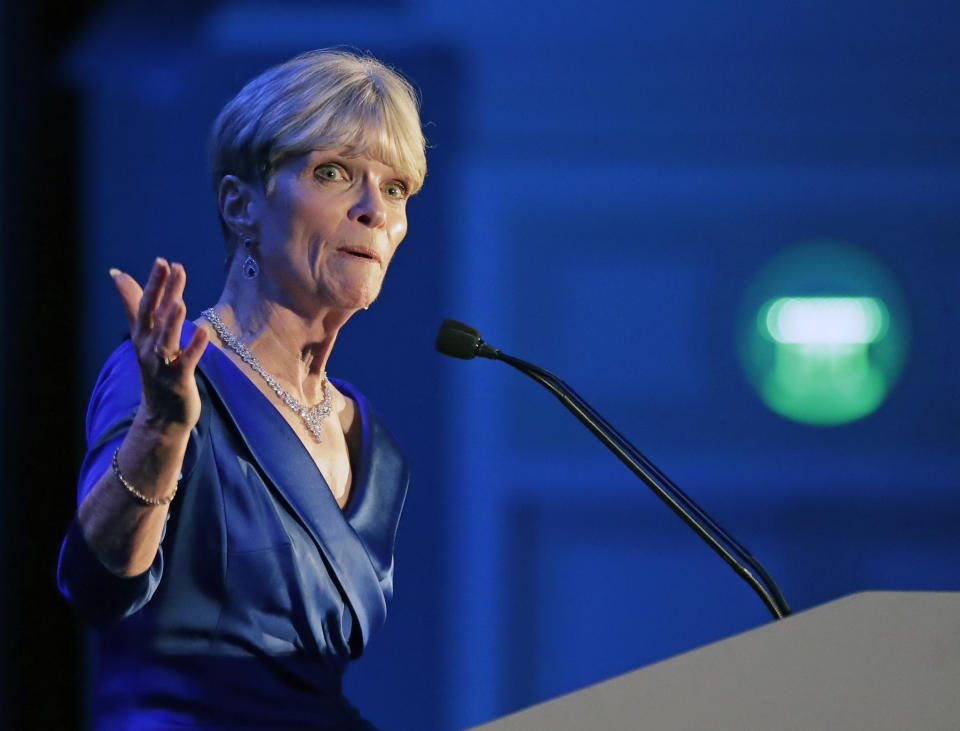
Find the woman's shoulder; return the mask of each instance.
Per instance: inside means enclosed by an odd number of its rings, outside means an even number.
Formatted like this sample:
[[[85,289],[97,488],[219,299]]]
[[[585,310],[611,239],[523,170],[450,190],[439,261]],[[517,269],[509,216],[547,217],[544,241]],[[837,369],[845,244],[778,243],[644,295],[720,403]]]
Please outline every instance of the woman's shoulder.
[[[139,367],[135,351],[130,339],[126,337],[106,360],[98,376],[87,410],[87,434],[88,442],[92,442],[101,433],[120,418],[138,406],[141,398],[141,389]]]

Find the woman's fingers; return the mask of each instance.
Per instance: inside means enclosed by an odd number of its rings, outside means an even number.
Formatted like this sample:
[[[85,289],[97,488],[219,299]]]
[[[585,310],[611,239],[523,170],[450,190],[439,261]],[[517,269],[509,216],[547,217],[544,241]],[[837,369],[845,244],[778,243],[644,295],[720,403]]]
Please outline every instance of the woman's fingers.
[[[141,288],[134,278],[116,269],[111,269],[109,273],[112,278],[124,304],[125,311],[128,319],[131,331],[132,332],[136,323],[137,314],[143,292]]]
[[[173,306],[179,302],[182,306],[182,296],[184,291],[186,278],[185,271],[182,265],[176,263],[171,266],[164,258],[156,258],[145,288],[143,290],[133,277],[116,269],[111,269],[110,274],[122,299],[131,329],[131,334],[135,341],[142,342],[144,337],[155,336],[154,344],[159,334],[161,345],[168,340],[168,324]],[[175,340],[179,338],[179,327],[171,337]],[[176,316],[172,322],[176,325]]]
[[[131,337],[139,359],[143,394],[141,406],[148,422],[167,428],[176,425],[193,425],[199,417],[201,405],[194,376],[196,366],[209,340],[202,329],[197,330],[181,353],[180,342],[187,311],[183,298],[187,274],[182,265],[157,258],[143,290],[134,278],[113,268],[110,273],[122,298],[131,328]]]
[[[160,357],[175,359],[179,352],[182,326],[186,316],[186,306],[182,299],[186,278],[185,271],[182,265],[175,263],[171,266],[155,321],[159,328],[153,347]]]
[[[133,277],[116,269],[111,269],[110,274],[124,303],[125,309],[131,328],[131,334],[142,357],[147,357],[148,352],[167,366],[177,362],[187,371],[192,371],[207,345],[208,338],[202,329],[197,330],[181,353],[180,344],[183,325],[186,318],[187,309],[182,297],[185,290],[186,274],[184,267],[178,263],[169,264],[165,259],[157,258],[144,290]]]
[[[197,328],[186,347],[182,351],[180,358],[182,365],[185,370],[191,370],[195,368],[205,349],[208,343],[209,339],[205,330],[201,328]]]
[[[155,313],[170,272],[169,264],[162,258],[157,258],[155,262],[139,303],[135,326],[131,331],[135,341],[141,333],[145,334],[150,332],[155,324]]]
[[[169,360],[171,364],[179,358],[180,350],[179,346],[181,330],[186,314],[186,307],[182,300],[177,299],[169,306],[159,332],[153,344],[154,352],[159,358]]]
[[[181,299],[184,291],[186,278],[184,267],[178,263],[171,263],[169,270],[169,274],[165,282],[161,295],[160,301],[156,311],[155,322],[164,323],[171,306],[176,302]]]

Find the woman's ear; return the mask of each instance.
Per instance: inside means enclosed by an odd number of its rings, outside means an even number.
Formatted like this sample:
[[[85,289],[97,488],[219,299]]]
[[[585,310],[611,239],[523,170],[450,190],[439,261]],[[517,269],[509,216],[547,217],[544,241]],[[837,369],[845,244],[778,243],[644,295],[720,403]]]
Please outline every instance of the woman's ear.
[[[219,211],[225,225],[239,237],[248,236],[258,228],[258,222],[255,215],[254,192],[250,185],[234,175],[227,174],[221,179],[218,188],[217,196]]]

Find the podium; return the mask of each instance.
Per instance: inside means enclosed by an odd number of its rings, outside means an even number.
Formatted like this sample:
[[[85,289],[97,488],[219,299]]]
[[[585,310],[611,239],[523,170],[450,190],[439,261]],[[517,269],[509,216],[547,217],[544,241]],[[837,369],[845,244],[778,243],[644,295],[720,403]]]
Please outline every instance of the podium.
[[[633,731],[641,728],[662,731],[856,730],[889,731],[960,729],[960,592],[863,592],[840,599],[781,620],[475,727],[475,731]]]

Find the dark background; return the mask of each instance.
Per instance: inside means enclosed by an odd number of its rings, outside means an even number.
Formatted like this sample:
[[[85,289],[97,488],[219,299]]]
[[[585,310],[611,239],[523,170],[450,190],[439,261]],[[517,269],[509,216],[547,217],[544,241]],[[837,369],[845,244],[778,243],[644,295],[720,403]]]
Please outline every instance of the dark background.
[[[56,565],[59,537],[74,508],[66,497],[77,473],[76,456],[83,447],[81,400],[82,336],[82,283],[76,274],[84,252],[80,198],[81,158],[80,95],[66,83],[57,61],[78,28],[101,3],[9,2],[0,3],[0,52],[3,56],[0,86],[2,161],[0,224],[3,244],[2,281],[2,335],[3,431],[0,449],[5,484],[0,512],[2,575],[0,582],[0,658],[0,726],[7,728],[79,728],[82,693],[80,636],[68,607],[58,597],[51,568]]]
[[[462,728],[770,621],[758,599],[544,393],[501,365],[445,361],[431,351],[436,326],[447,315],[475,323],[494,344],[557,371],[749,547],[769,568],[798,612],[862,589],[960,590],[959,387],[957,383],[960,162],[960,9],[943,2],[738,2],[733,8],[696,0],[640,6],[617,3],[463,4],[432,0],[292,2],[3,3],[0,86],[3,384],[0,616],[0,727],[80,729],[87,671],[81,630],[55,590],[54,570],[60,537],[72,513],[75,477],[82,454],[84,405],[97,370],[124,333],[125,319],[105,271],[114,265],[143,278],[156,254],[186,263],[191,318],[217,299],[223,250],[203,158],[206,135],[215,113],[253,74],[304,49],[341,44],[372,52],[401,68],[422,91],[430,150],[427,186],[410,205],[410,230],[379,301],[344,330],[329,370],[362,388],[406,446],[416,472],[397,546],[397,590],[386,627],[347,675],[348,695],[387,730]],[[878,411],[851,424],[826,428],[794,423],[767,410],[752,387],[736,354],[745,303],[763,265],[794,243],[827,238],[846,242],[873,257],[901,289],[910,338],[902,372]]]

